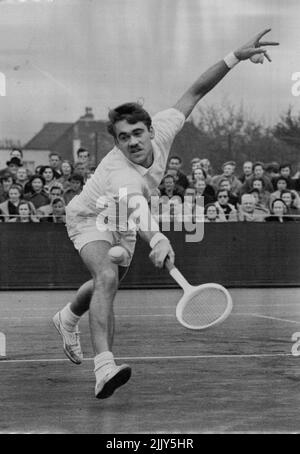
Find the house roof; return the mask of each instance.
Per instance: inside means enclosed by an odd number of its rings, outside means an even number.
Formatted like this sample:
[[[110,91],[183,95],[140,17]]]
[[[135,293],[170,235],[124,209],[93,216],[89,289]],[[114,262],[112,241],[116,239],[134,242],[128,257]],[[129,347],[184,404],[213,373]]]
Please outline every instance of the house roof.
[[[22,149],[41,150],[51,150],[54,144],[74,123],[61,123],[49,122],[44,125],[40,132],[39,132],[31,139],[26,144]]]

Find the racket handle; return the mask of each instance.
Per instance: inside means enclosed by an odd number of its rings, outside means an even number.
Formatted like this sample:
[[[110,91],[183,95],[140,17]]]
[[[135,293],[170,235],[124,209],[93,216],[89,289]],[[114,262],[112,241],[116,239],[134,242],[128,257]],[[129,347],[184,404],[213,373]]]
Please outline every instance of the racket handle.
[[[167,256],[164,263],[164,268],[165,266],[166,270],[170,272],[171,270],[175,268],[174,264],[172,264],[168,256]]]
[[[168,256],[165,260],[164,266],[169,272],[171,276],[178,284],[184,291],[186,291],[190,289],[193,289],[193,286],[191,286],[181,273],[171,262]]]

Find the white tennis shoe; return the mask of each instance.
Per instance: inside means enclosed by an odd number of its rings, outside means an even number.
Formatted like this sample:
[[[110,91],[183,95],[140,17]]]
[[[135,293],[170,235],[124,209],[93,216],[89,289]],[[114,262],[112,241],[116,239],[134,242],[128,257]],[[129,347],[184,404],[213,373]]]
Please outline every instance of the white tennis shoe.
[[[104,399],[110,397],[114,392],[117,388],[125,384],[129,379],[131,375],[131,369],[128,365],[124,364],[119,366],[113,365],[111,371],[109,372],[96,382],[95,390],[95,394],[96,398],[100,399]]]
[[[78,327],[76,327],[76,330],[71,332],[65,329],[62,323],[61,319],[60,312],[57,312],[52,319],[55,327],[61,336],[63,340],[63,348],[66,355],[73,363],[77,364],[81,364],[83,358],[83,354],[81,349],[79,333]]]

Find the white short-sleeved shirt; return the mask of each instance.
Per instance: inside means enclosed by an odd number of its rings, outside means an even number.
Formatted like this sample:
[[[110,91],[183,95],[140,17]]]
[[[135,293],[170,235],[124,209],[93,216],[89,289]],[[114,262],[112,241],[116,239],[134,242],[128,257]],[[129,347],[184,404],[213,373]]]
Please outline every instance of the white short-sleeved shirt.
[[[155,115],[152,119],[152,124],[155,134],[152,144],[154,156],[153,163],[149,169],[136,164],[127,159],[120,149],[116,146],[104,157],[98,166],[94,174],[86,183],[81,193],[70,202],[73,211],[77,204],[79,214],[82,216],[100,215],[106,201],[115,200],[119,197],[119,192],[120,188],[126,188],[128,194],[141,194],[148,200],[158,187],[164,175],[170,149],[174,138],[184,125],[185,117],[181,112],[174,108],[170,108]]]

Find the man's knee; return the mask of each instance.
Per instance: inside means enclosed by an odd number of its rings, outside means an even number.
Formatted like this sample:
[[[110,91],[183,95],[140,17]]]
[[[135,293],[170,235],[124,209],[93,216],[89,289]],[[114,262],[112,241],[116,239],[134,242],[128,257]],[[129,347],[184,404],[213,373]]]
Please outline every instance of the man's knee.
[[[118,286],[118,272],[112,269],[106,269],[102,270],[98,273],[97,274],[94,279],[94,288],[97,289],[105,288],[107,290],[113,291],[117,290]]]

